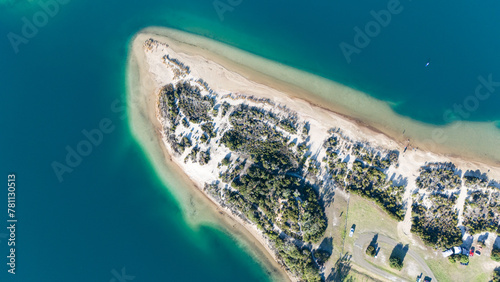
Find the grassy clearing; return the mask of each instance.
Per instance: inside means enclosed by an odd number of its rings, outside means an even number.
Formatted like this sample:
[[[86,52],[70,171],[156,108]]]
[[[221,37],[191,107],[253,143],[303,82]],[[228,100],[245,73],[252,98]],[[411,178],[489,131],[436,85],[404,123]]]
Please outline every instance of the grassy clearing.
[[[397,277],[403,277],[400,273],[396,273],[396,271],[388,266],[386,267],[376,263],[370,262],[369,263],[378,268],[387,272]]]
[[[355,235],[351,238],[347,237],[352,245],[357,236],[356,235],[357,233],[372,232],[380,233],[396,239],[397,235],[397,222],[393,219],[385,212],[374,203],[351,193],[349,207],[348,230],[354,223],[356,226]],[[346,239],[346,246],[348,241]]]
[[[408,279],[413,278],[405,275],[405,268],[407,268],[407,261],[410,261],[411,259],[407,257],[404,261],[404,266],[402,271],[398,271],[389,267],[389,258],[392,251],[393,247],[390,246],[384,243],[379,243],[378,245],[381,249],[377,258],[373,258],[365,255],[365,260],[374,266],[387,272],[395,276]]]
[[[436,251],[432,248],[424,246],[423,242],[416,235],[412,235],[416,242],[410,244],[410,248],[426,260],[427,265],[431,268],[438,281],[490,281],[494,267],[500,267],[500,263],[493,262],[489,256],[490,248],[483,250],[483,255],[479,257],[477,256],[471,257],[469,266],[462,266],[458,263],[452,264],[445,258],[441,257],[441,250]],[[366,232],[377,232],[388,236],[398,241],[406,243],[407,239],[399,237],[397,227],[398,223],[382,210],[374,203],[351,193],[350,198],[345,245],[345,252],[352,252],[357,235]],[[335,201],[327,211],[329,218],[333,213],[337,220],[337,226],[332,226],[330,221],[325,236],[333,236],[334,252],[330,261],[334,263],[338,259],[339,253],[342,249],[342,236],[344,231],[347,202],[341,195],[335,195]],[[406,270],[412,259],[408,254],[404,260],[405,265],[402,271],[398,274],[393,271],[385,261],[383,265],[376,261],[367,260],[398,276],[403,276],[411,281],[415,280],[413,276],[409,276]],[[351,273],[352,277],[357,281],[372,281],[371,274],[363,274],[362,277],[355,273]],[[356,224],[356,229],[353,237],[347,237],[352,224]],[[385,250],[385,254],[387,261],[392,250],[393,249]],[[382,252],[387,248],[382,245]],[[342,217],[339,217],[342,211],[343,211]],[[380,253],[378,259],[380,259]]]
[[[353,280],[352,281],[360,282],[364,282],[373,281],[377,282],[388,281],[382,278],[376,277],[375,277],[368,275],[365,272],[364,274],[364,270],[357,269],[354,265],[348,277],[349,278],[345,280],[347,281],[351,281],[348,279],[352,277]]]
[[[383,243],[379,243],[379,246],[381,249],[377,259],[370,258],[366,259],[387,271],[391,272],[397,276],[403,277],[409,280],[413,280],[422,273],[426,274],[424,269],[421,268],[420,264],[407,253],[403,261],[403,267],[401,271],[398,271],[390,267],[389,263],[389,259],[394,248],[395,247],[388,244]]]
[[[332,215],[336,218],[335,222],[328,222],[328,226],[325,233],[325,237],[332,237],[334,249],[331,257],[326,265],[326,269],[331,269],[334,265],[342,251],[343,239],[345,235],[345,247],[344,252],[352,253],[355,239],[357,234],[365,232],[377,232],[385,234],[397,234],[397,222],[391,218],[374,203],[359,196],[351,194],[349,202],[349,211],[347,215],[347,200],[339,192],[335,197],[335,201],[331,206],[327,208],[325,212],[330,219]],[[353,277],[354,281],[384,281],[383,279],[377,280],[371,273],[367,273],[363,270],[356,267],[356,270],[352,269],[349,277]],[[356,224],[356,229],[353,237],[348,236],[352,224]],[[348,217],[346,229],[346,215]]]
[[[351,194],[349,202],[349,211],[346,229],[347,201],[339,192],[335,197],[335,201],[331,206],[327,208],[325,212],[330,219],[332,215],[336,218],[335,222],[328,221],[328,226],[325,233],[325,237],[332,237],[333,248],[334,247],[332,255],[326,265],[326,269],[331,269],[339,258],[339,255],[342,251],[343,237],[345,234],[345,247],[344,252],[352,253],[354,242],[357,237],[356,234],[364,232],[379,232],[385,234],[397,234],[396,229],[397,223],[392,219],[374,203],[359,196]],[[363,269],[360,269],[354,265],[351,266],[356,269],[351,269],[349,276],[353,278],[353,281],[386,281],[382,278],[379,278]],[[356,229],[353,238],[348,236],[352,224],[356,224]]]
[[[484,255],[480,257],[475,256],[470,258],[470,262],[468,266],[463,266],[458,263],[451,264],[447,259],[439,257],[426,260],[428,265],[435,275],[438,281],[486,281],[490,281],[495,263],[491,261],[490,257]],[[495,266],[500,268],[500,262]]]
[[[345,225],[345,213],[347,206],[347,201],[341,196],[337,194],[333,204],[326,208],[325,213],[331,220],[332,216],[336,219],[334,223],[329,219],[328,223],[324,238],[320,240],[320,242],[325,238],[331,237],[332,239],[333,248],[331,257],[325,265],[325,269],[332,269],[334,266],[336,261],[340,258],[340,254],[342,251],[342,235]],[[330,273],[327,271],[327,275]]]

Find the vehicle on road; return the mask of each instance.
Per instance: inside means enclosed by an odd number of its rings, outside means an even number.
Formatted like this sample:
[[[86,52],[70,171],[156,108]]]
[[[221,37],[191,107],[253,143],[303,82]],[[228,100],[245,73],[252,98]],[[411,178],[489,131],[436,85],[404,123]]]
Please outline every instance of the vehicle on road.
[[[351,227],[349,235],[349,237],[352,237],[354,233],[355,229],[354,225],[353,227]]]

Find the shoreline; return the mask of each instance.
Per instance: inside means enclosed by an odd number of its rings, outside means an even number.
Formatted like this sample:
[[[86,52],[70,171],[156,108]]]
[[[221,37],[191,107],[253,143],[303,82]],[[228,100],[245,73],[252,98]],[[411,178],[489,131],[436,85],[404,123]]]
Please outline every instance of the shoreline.
[[[222,208],[207,195],[198,184],[187,176],[178,164],[172,158],[162,142],[161,130],[162,126],[156,116],[156,93],[153,88],[154,83],[145,69],[144,61],[137,60],[138,54],[134,45],[136,35],[131,40],[131,47],[127,67],[129,87],[127,97],[128,105],[141,103],[137,98],[142,99],[142,109],[130,109],[133,115],[142,115],[153,127],[154,132],[139,133],[138,124],[131,124],[132,130],[137,139],[156,137],[153,141],[157,141],[157,148],[152,148],[152,144],[143,151],[154,159],[152,155],[160,149],[162,156],[152,163],[163,182],[173,188],[169,190],[180,204],[184,216],[191,226],[206,225],[217,229],[243,244],[243,249],[258,259],[262,267],[270,273],[274,281],[294,281],[276,260],[273,253],[254,228],[242,222],[240,218],[234,216],[226,210]],[[163,177],[166,169],[176,177],[175,181]],[[139,80],[139,88],[131,81]],[[132,97],[134,93],[143,97]],[[142,51],[142,42],[140,42],[140,51]],[[134,78],[132,72],[138,72]]]
[[[218,93],[222,95],[230,93],[241,94],[247,98],[252,97],[269,99],[276,104],[286,107],[299,114],[302,119],[309,120],[316,125],[316,137],[322,137],[319,132],[333,125],[341,129],[351,138],[368,142],[376,147],[391,149],[397,149],[402,153],[407,145],[407,137],[393,138],[382,130],[354,118],[350,118],[327,107],[293,95],[288,91],[298,92],[294,87],[285,85],[257,72],[253,74],[269,82],[265,83],[250,79],[251,75],[243,75],[229,62],[229,67],[223,62],[217,61],[217,57],[205,49],[183,43],[169,37],[146,31],[139,32],[131,41],[133,45],[139,45],[138,49],[143,52],[141,64],[147,69],[144,65],[149,63],[142,49],[143,41],[152,37],[168,44],[173,56],[192,68],[194,77],[201,77]],[[243,230],[249,231],[248,235],[253,237],[260,250],[267,254],[265,259],[275,261],[273,252],[269,249],[262,236],[253,226],[240,221],[231,214],[223,215],[224,211],[228,211],[219,207],[203,189],[203,177],[189,175],[189,171],[195,171],[195,167],[183,164],[171,157],[160,133],[161,123],[158,119],[155,105],[158,87],[163,86],[168,79],[157,77],[164,74],[158,65],[150,65],[149,73],[150,84],[143,81],[140,89],[149,101],[149,108],[146,113],[150,122],[156,126],[156,141],[159,142],[166,162],[171,162],[169,168],[174,174],[179,175],[189,184],[191,191],[203,197],[205,201],[210,201],[211,207],[214,212],[219,213],[218,220],[225,222],[223,218],[230,218],[241,224],[240,228],[235,228],[236,232]],[[452,162],[463,171],[480,169],[484,172],[488,171],[490,178],[500,179],[500,168],[497,164],[489,165],[487,161],[472,160],[440,153],[410,149],[406,154],[402,154],[400,161],[400,168],[392,171],[414,180],[411,174],[417,172],[420,166],[429,162]],[[412,235],[409,229],[411,225],[406,220],[400,225],[404,232]],[[157,81],[152,81],[155,73]],[[159,176],[164,172],[157,170]]]
[[[500,133],[495,121],[489,122],[466,122],[449,124],[445,126],[438,126],[426,124],[397,114],[389,107],[388,103],[378,100],[366,94],[329,80],[298,70],[271,61],[207,38],[173,29],[160,27],[148,27],[139,32],[167,38],[173,47],[178,47],[183,54],[199,56],[219,64],[251,81],[268,86],[287,94],[289,98],[306,101],[310,106],[317,107],[336,114],[362,127],[369,128],[373,131],[381,133],[403,145],[411,138],[412,148],[418,148],[451,158],[464,159],[489,165],[500,166],[500,152],[494,149],[494,140],[500,141]],[[311,88],[304,87],[304,81],[311,80]],[[437,142],[445,136],[448,142]],[[241,59],[230,56],[235,54],[246,59]],[[256,69],[260,64],[265,66],[261,69]],[[282,77],[277,77],[280,73],[284,73]],[[219,53],[230,54],[225,56]],[[333,97],[324,97],[329,94]]]

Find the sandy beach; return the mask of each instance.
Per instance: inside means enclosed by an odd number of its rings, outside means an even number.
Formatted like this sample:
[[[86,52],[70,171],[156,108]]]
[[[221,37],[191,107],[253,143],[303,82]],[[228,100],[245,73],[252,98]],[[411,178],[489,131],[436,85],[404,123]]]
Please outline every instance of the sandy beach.
[[[463,158],[488,164],[500,165],[500,151],[496,149],[500,141],[500,132],[493,121],[480,123],[463,121],[443,126],[436,126],[422,123],[397,114],[384,102],[371,97],[366,94],[337,83],[254,55],[212,40],[172,29],[151,27],[142,31],[153,35],[169,37],[172,48],[180,47],[183,53],[189,55],[197,55],[218,63],[228,69],[254,82],[265,85],[284,93],[290,98],[298,98],[306,101],[310,104],[336,113],[364,127],[368,127],[375,131],[383,133],[403,145],[409,137],[413,147],[451,157]]]
[[[460,169],[487,172],[490,179],[500,180],[499,152],[488,154],[475,150],[465,151],[450,144],[433,144],[432,151],[422,150],[430,146],[424,139],[413,140],[412,134],[421,134],[421,131],[430,130],[428,125],[417,124],[402,117],[383,117],[389,121],[384,125],[374,116],[371,123],[356,110],[352,111],[342,105],[334,105],[294,85],[276,79],[211,51],[201,46],[192,45],[186,34],[171,30],[154,28],[145,30],[132,39],[129,60],[129,88],[128,101],[132,131],[152,160],[156,171],[170,187],[177,187],[172,193],[181,202],[188,220],[195,226],[199,224],[223,224],[227,230],[246,240],[253,254],[267,262],[276,280],[292,279],[275,261],[274,253],[268,248],[266,241],[255,227],[245,223],[239,218],[222,209],[203,193],[201,188],[215,176],[209,172],[217,172],[217,161],[201,169],[198,164],[186,163],[172,157],[172,153],[162,141],[162,126],[157,115],[157,95],[160,87],[171,82],[172,78],[163,68],[161,61],[162,51],[145,54],[143,44],[147,39],[152,38],[168,45],[168,53],[190,67],[192,76],[204,79],[217,94],[229,94],[249,96],[268,99],[297,113],[300,119],[310,121],[311,127],[312,152],[320,149],[329,128],[341,128],[344,134],[352,139],[369,143],[374,147],[406,152],[400,156],[398,168],[388,171],[407,178],[409,183],[405,195],[405,200],[411,201],[411,194],[419,168],[429,162],[452,162]],[[368,100],[354,96],[342,86],[337,86],[335,95],[355,99],[354,103],[360,104],[360,110],[367,103],[372,103],[375,111],[388,106],[379,101]],[[410,234],[411,221],[410,212],[400,226],[402,234]],[[443,134],[453,137],[460,133],[450,126],[448,131],[444,129]],[[394,121],[409,128],[404,135],[397,126],[393,126]],[[492,136],[490,140],[485,136],[482,145],[495,140],[496,136]],[[220,159],[224,152],[215,152],[214,159]]]
[[[130,125],[133,133],[145,148],[145,152],[152,161],[157,173],[168,186],[177,188],[170,191],[181,204],[186,220],[194,229],[201,225],[209,225],[219,229],[225,230],[242,242],[245,249],[262,262],[263,267],[269,271],[271,277],[276,281],[294,281],[282,268],[276,261],[273,253],[269,249],[261,236],[253,227],[243,223],[240,218],[232,216],[212,201],[202,192],[200,184],[193,181],[184,172],[172,159],[165,146],[161,142],[161,134],[162,126],[158,120],[156,114],[157,99],[155,90],[158,86],[151,78],[142,48],[143,38],[140,34],[132,43],[131,53],[128,60],[128,80],[129,86],[128,109],[132,117]]]
[[[303,115],[304,119],[314,119],[325,128],[338,127],[343,129],[348,135],[358,139],[365,140],[377,146],[403,151],[407,144],[411,148],[404,157],[413,163],[421,163],[437,161],[452,162],[462,169],[467,170],[475,170],[479,169],[485,172],[491,170],[489,176],[494,179],[500,179],[500,163],[493,160],[487,156],[483,158],[477,155],[467,157],[472,152],[466,153],[464,157],[457,152],[449,154],[449,149],[445,149],[445,152],[440,151],[441,147],[436,144],[435,150],[429,151],[419,147],[419,141],[411,139],[406,132],[395,133],[385,125],[373,125],[356,118],[356,114],[344,114],[346,109],[335,108],[321,100],[317,100],[302,89],[275,79],[248,67],[237,63],[203,48],[179,41],[182,35],[178,35],[174,38],[162,35],[162,33],[172,34],[180,32],[167,29],[151,28],[142,32],[140,36],[163,39],[173,51],[177,51],[176,56],[180,57],[189,66],[197,66],[194,71],[198,77],[202,77],[216,91],[223,93],[232,92],[236,94],[240,93],[270,99],[278,104],[285,105],[289,108]],[[341,86],[338,91],[345,91]],[[486,135],[482,139],[489,139]],[[496,151],[494,147],[490,149]],[[382,130],[381,127],[388,130]]]

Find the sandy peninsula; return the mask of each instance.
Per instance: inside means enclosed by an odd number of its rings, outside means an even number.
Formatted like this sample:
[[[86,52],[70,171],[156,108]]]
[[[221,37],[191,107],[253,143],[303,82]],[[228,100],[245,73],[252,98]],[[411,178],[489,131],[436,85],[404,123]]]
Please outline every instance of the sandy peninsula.
[[[131,44],[131,52],[128,59],[128,106],[131,117],[130,127],[135,136],[142,146],[152,162],[157,173],[168,186],[178,188],[170,191],[181,204],[186,220],[195,228],[199,225],[209,225],[229,232],[242,242],[245,249],[262,262],[262,266],[269,272],[274,281],[294,281],[278,263],[262,237],[253,227],[243,223],[238,217],[232,216],[214,203],[200,190],[202,184],[188,177],[179,165],[172,158],[162,141],[162,131],[163,127],[156,114],[157,110],[157,91],[159,86],[152,76],[143,49],[142,39],[148,36],[144,34],[138,34]]]
[[[406,215],[398,226],[400,233],[412,240],[410,228],[412,224],[411,209],[414,191],[419,190],[416,183],[420,169],[430,163],[453,163],[459,171],[479,171],[487,173],[489,179],[500,180],[500,168],[494,158],[469,157],[436,145],[433,152],[420,149],[418,141],[412,141],[408,135],[404,136],[393,127],[368,122],[355,113],[350,112],[344,108],[326,103],[320,98],[315,98],[304,90],[292,84],[277,80],[256,70],[203,48],[189,43],[185,38],[191,36],[176,31],[154,28],[145,30],[135,36],[131,42],[128,73],[129,77],[129,90],[128,97],[132,131],[153,162],[157,173],[164,176],[167,183],[175,182],[174,187],[179,187],[172,192],[186,207],[186,216],[190,222],[219,225],[221,221],[226,229],[249,242],[247,247],[254,248],[253,254],[263,261],[269,262],[268,267],[276,280],[290,280],[294,281],[298,279],[276,262],[276,253],[270,248],[268,240],[256,226],[243,220],[226,209],[219,206],[215,200],[203,191],[205,184],[213,183],[221,172],[219,163],[229,151],[222,149],[211,150],[211,161],[204,165],[186,161],[186,153],[179,156],[174,153],[165,136],[166,121],[160,112],[158,98],[160,89],[166,85],[189,79],[195,81],[200,78],[209,85],[211,90],[231,103],[247,103],[271,110],[278,105],[296,114],[299,121],[309,122],[310,146],[307,150],[318,153],[318,160],[325,157],[324,142],[328,137],[330,129],[339,127],[348,142],[359,142],[381,150],[400,152],[398,166],[386,169],[387,175],[396,175],[406,183],[403,199]],[[167,55],[189,67],[190,73],[182,79],[164,60]],[[456,208],[460,211],[459,222],[461,221],[468,189],[461,189],[457,194]],[[188,128],[178,134],[185,135],[194,128]],[[328,215],[328,223],[339,220]],[[345,88],[339,86],[337,95],[341,95]],[[494,189],[499,182],[492,182],[490,189]],[[154,39],[154,44],[144,44],[150,39]],[[346,163],[352,168],[354,158]],[[216,120],[217,124],[226,122],[221,118]],[[384,107],[380,101],[373,107]],[[383,280],[388,278],[383,276],[378,278]],[[450,131],[451,136],[457,134]],[[360,101],[361,105],[367,101]]]

